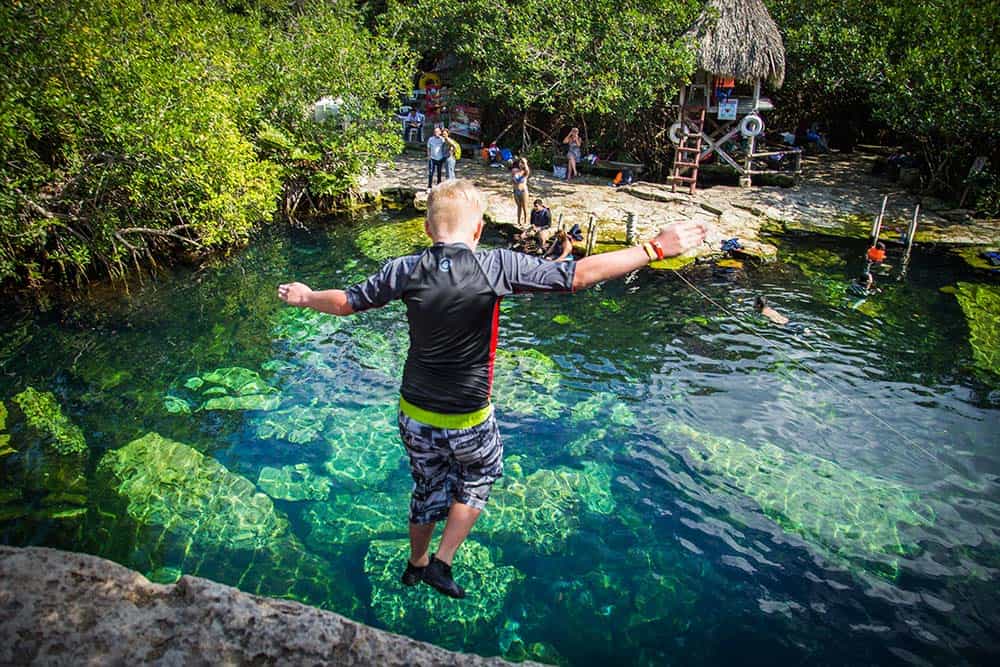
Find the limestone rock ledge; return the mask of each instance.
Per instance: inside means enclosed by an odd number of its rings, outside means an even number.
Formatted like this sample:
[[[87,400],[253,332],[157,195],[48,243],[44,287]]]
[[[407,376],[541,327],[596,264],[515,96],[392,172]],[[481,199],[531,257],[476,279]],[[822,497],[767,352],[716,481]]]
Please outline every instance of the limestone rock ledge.
[[[132,570],[98,557],[44,548],[20,548],[0,546],[0,664],[105,665],[380,665],[507,665],[503,660],[451,652],[438,647],[357,623],[337,614],[290,601],[259,597],[198,577],[184,576],[175,585],[156,585]]]

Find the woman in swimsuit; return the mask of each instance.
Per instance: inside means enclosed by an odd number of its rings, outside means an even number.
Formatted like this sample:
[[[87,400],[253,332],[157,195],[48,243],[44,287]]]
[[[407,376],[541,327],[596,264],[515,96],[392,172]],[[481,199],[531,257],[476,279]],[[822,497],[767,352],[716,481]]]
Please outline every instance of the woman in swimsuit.
[[[574,127],[562,142],[567,145],[567,158],[568,162],[567,175],[567,180],[579,175],[576,166],[581,157],[581,150],[582,142],[580,138],[578,128]]]
[[[514,199],[517,207],[517,223],[518,227],[522,227],[522,217],[524,226],[528,224],[530,220],[528,206],[528,201],[529,195],[527,182],[531,172],[525,159],[521,156],[514,164],[511,169],[511,174]]]

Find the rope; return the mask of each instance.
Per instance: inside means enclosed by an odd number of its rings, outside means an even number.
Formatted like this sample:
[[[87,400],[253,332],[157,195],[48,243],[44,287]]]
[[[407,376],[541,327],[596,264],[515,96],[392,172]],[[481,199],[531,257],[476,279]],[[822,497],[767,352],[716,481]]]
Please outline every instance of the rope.
[[[851,403],[911,446],[922,452],[935,461],[952,471],[961,478],[962,474],[954,467],[898,430],[885,420],[858,401],[854,400],[847,394],[838,389],[836,385],[817,372],[786,354],[770,340],[750,327],[739,317],[729,309],[706,294],[675,269],[671,269],[685,284],[713,305],[731,317],[743,330],[760,339],[790,363],[810,373],[828,386],[840,397]],[[802,338],[798,340],[814,352],[821,352]]]

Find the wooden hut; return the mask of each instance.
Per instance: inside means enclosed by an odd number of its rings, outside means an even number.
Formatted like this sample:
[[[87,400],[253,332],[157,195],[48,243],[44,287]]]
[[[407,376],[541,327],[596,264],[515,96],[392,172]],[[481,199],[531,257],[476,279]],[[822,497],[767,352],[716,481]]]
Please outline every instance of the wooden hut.
[[[755,160],[779,156],[792,160],[795,172],[801,167],[798,150],[757,151],[764,128],[762,113],[774,108],[769,99],[760,96],[762,81],[775,88],[782,84],[785,72],[785,53],[781,35],[762,0],[709,0],[703,13],[688,32],[697,52],[697,69],[692,80],[680,90],[678,118],[670,133],[676,147],[672,178],[675,191],[678,184],[687,184],[694,193],[699,164],[713,153],[739,173],[741,186],[750,186]],[[739,147],[728,148],[731,142]]]

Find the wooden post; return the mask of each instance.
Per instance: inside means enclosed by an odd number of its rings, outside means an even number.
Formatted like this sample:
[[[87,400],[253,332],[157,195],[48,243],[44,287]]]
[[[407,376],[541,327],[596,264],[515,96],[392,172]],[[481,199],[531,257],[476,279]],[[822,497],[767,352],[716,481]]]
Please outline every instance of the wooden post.
[[[913,217],[908,227],[906,242],[906,247],[904,253],[899,279],[904,278],[908,269],[914,238],[918,222],[920,207],[917,203],[914,212]]]
[[[887,203],[888,195],[885,195],[882,202],[881,209],[874,223],[870,237],[870,246],[874,247],[879,239],[883,219]]]
[[[591,213],[588,224],[587,241],[586,240],[585,256],[591,256],[596,240],[597,231],[596,224],[596,219],[593,213]]]

